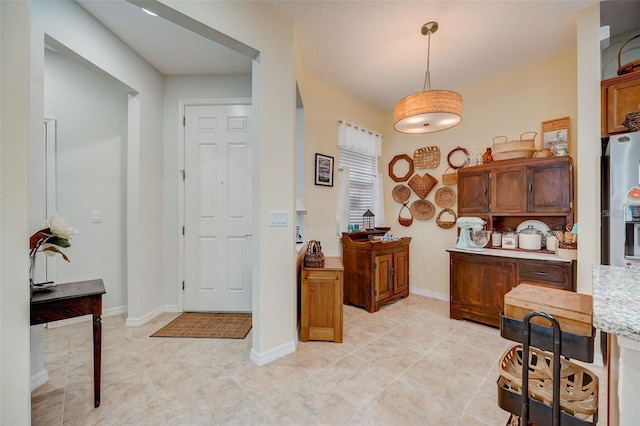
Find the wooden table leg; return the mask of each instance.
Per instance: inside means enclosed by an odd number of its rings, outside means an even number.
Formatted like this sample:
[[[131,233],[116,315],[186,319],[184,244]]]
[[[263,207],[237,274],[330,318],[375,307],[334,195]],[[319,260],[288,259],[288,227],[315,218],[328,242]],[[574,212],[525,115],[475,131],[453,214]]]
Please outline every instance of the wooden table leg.
[[[93,333],[94,377],[94,405],[96,408],[100,406],[101,374],[101,333],[102,329],[101,318],[99,315],[93,315]]]

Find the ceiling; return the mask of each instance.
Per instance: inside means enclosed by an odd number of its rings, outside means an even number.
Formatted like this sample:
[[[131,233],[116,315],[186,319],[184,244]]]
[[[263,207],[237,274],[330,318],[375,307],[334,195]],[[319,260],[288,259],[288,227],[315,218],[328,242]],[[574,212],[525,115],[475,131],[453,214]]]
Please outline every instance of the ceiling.
[[[398,99],[422,90],[426,66],[427,38],[420,33],[421,26],[429,21],[438,21],[439,29],[431,38],[430,72],[432,89],[458,90],[463,85],[576,48],[576,19],[578,11],[598,0],[440,1],[361,0],[331,1],[308,0],[302,1],[262,0],[267,4],[295,21],[303,66],[306,72],[384,110],[391,110]],[[136,6],[124,0],[77,0],[79,4],[164,75],[231,74],[252,72],[249,58],[158,17],[149,16]],[[611,37],[640,27],[640,1],[606,1],[601,4],[601,22],[611,25]]]

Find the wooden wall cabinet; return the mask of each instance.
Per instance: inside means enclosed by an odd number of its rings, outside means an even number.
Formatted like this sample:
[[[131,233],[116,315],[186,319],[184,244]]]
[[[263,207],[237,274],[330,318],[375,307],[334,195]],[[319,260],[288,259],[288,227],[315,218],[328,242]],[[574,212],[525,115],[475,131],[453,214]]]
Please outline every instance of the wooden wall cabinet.
[[[484,168],[471,167],[458,170],[457,184],[458,190],[458,215],[475,215],[489,212],[490,204],[490,168]]]
[[[483,165],[458,169],[458,216],[478,216],[488,219],[488,227],[493,230],[493,217],[515,216],[520,217],[527,216],[538,217],[543,216],[565,217],[561,224],[572,221],[573,179],[572,158],[567,156],[533,159],[517,159],[498,161]]]
[[[344,272],[344,303],[364,307],[369,313],[377,312],[383,305],[409,295],[409,251],[410,237],[404,237],[397,241],[387,242],[369,240],[369,235],[381,234],[381,232],[359,232],[355,233],[342,233]]]
[[[500,323],[500,315],[504,307],[504,295],[520,283],[526,282],[532,284],[572,291],[575,262],[569,262],[538,260],[465,253],[450,251],[450,318],[455,319],[465,318],[498,327]]]
[[[343,266],[340,257],[325,257],[325,267],[319,268],[302,267],[301,297],[301,313],[300,336],[301,341],[317,340],[343,342]]]
[[[603,138],[609,135],[630,132],[622,123],[628,113],[640,110],[640,72],[635,72],[601,81],[601,127]]]

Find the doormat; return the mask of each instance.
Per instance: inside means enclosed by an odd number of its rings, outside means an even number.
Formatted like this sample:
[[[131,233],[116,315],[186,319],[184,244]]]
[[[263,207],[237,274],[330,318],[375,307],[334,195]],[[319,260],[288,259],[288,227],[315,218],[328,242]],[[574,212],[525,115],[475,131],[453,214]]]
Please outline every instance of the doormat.
[[[251,313],[191,313],[182,314],[174,320],[150,336],[151,337],[175,337],[198,338],[217,338],[244,339],[252,328],[252,317]]]

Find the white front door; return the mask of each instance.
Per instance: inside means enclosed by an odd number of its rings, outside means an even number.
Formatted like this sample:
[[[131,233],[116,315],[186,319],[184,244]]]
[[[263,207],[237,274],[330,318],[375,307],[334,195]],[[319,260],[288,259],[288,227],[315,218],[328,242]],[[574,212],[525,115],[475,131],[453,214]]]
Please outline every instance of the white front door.
[[[251,186],[250,105],[185,106],[185,223],[184,274],[185,280],[184,311],[207,311],[250,312],[252,300],[251,291]]]

